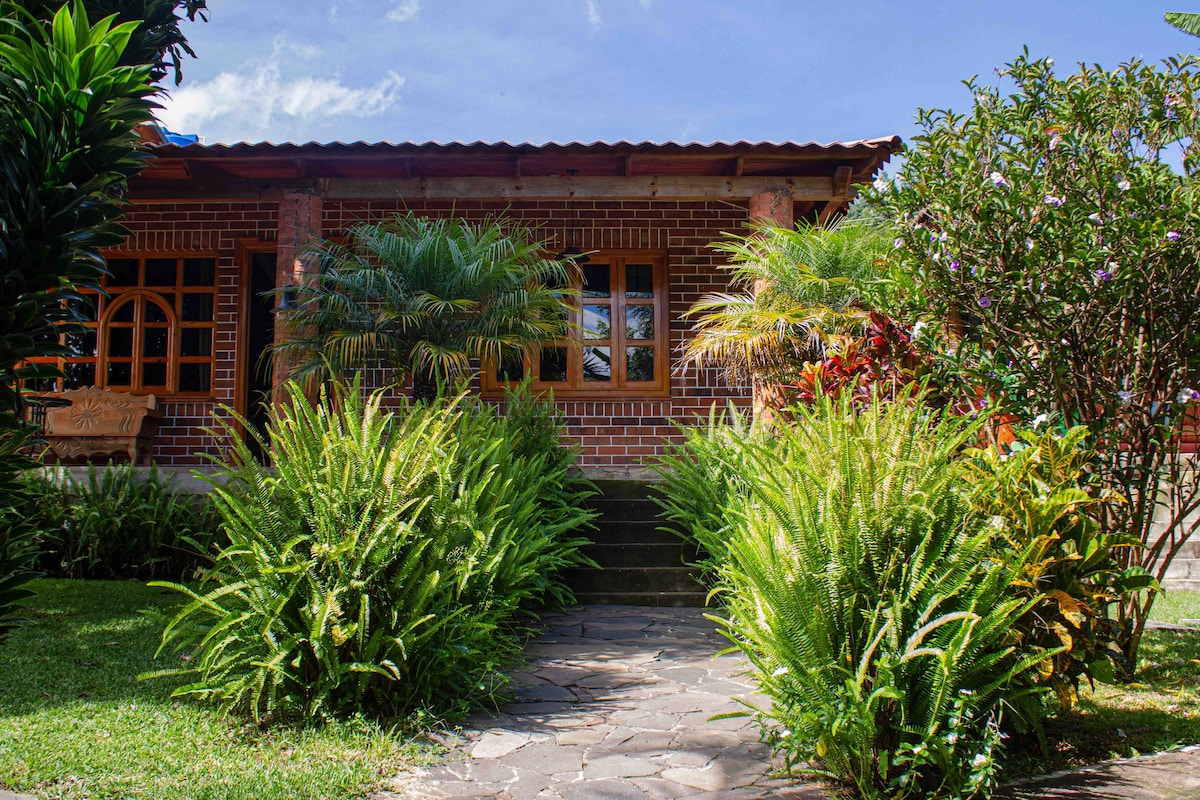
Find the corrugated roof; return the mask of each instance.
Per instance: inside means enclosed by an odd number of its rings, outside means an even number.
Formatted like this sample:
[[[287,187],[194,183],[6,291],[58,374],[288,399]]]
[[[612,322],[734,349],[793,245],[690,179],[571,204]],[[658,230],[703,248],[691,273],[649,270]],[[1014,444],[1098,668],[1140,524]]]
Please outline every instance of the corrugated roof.
[[[505,153],[511,154],[591,151],[597,153],[630,152],[653,152],[678,154],[715,155],[735,151],[773,152],[799,155],[806,153],[828,155],[836,152],[885,150],[892,154],[901,148],[901,140],[897,135],[883,138],[826,143],[785,141],[689,142],[618,141],[521,143],[476,141],[426,142],[340,142],[274,143],[270,142],[221,144],[162,145],[154,148],[159,155],[169,157],[175,154],[193,156],[203,153],[215,155],[278,155],[355,154],[365,152],[407,152],[450,153],[454,152]]]

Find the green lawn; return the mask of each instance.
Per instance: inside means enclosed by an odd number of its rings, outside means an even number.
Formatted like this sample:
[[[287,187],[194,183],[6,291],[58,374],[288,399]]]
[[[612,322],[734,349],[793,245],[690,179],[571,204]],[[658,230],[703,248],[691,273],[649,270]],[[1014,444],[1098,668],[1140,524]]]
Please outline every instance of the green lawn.
[[[1134,756],[1185,745],[1200,744],[1200,632],[1150,630],[1143,640],[1136,683],[1121,685],[1096,684],[1094,690],[1083,688],[1078,709],[1046,723],[1051,749],[1049,761],[1043,759],[1038,747],[1032,741],[1015,742],[1010,767],[1013,775],[1045,773],[1109,759]],[[1158,597],[1150,615],[1157,621],[1176,623],[1182,618],[1200,618],[1200,592],[1174,591]]]
[[[0,646],[0,787],[50,798],[167,798],[171,800],[256,798],[351,798],[364,796],[403,760],[419,756],[418,749],[399,735],[362,720],[326,726],[319,730],[275,726],[264,731],[233,717],[225,718],[200,702],[170,698],[176,680],[137,681],[135,675],[171,664],[171,654],[154,660],[161,625],[145,613],[172,608],[178,595],[132,582],[43,580],[37,582],[32,621]]]

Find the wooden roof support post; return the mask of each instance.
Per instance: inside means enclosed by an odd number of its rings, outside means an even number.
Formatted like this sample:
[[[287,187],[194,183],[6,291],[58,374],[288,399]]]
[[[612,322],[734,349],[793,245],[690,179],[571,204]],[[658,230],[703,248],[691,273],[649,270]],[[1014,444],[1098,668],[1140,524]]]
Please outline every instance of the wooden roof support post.
[[[749,216],[752,222],[770,222],[777,226],[790,229],[794,227],[794,199],[791,189],[787,187],[779,187],[753,195],[749,199]],[[754,417],[759,420],[768,421],[774,416],[774,409],[779,393],[778,387],[755,380],[753,384],[753,409]],[[761,288],[760,282],[756,282],[754,288],[756,294]]]
[[[322,237],[322,197],[314,190],[285,191],[279,204],[276,274],[276,288],[294,287],[311,284],[315,277],[310,259],[302,257],[313,240]],[[272,375],[272,389],[279,387],[289,376],[292,365],[276,355]],[[287,335],[286,319],[277,319],[275,327],[275,344],[280,344]]]

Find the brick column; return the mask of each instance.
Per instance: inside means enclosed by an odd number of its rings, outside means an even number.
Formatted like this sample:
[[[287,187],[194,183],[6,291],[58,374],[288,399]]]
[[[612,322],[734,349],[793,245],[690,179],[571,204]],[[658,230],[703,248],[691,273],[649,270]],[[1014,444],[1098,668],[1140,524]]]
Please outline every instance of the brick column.
[[[319,238],[322,233],[322,200],[315,190],[298,190],[284,193],[279,205],[276,280],[276,288],[308,284],[312,278],[303,254],[314,238]],[[278,387],[290,373],[290,365],[276,355],[273,370],[273,387]],[[276,320],[275,331],[275,344],[281,343],[287,335],[285,318]]]
[[[753,195],[749,199],[749,216],[752,221],[769,221],[777,226],[790,229],[794,226],[794,201],[790,188],[779,187]],[[753,412],[756,419],[769,420],[772,416],[772,402],[778,395],[777,387],[755,381],[753,387]],[[762,288],[757,280],[754,289],[756,293]]]

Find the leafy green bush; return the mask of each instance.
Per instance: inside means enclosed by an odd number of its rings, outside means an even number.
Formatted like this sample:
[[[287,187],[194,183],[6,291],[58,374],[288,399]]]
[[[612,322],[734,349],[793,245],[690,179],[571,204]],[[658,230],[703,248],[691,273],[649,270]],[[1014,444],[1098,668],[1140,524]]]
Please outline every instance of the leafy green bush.
[[[801,762],[865,798],[968,797],[995,785],[1002,715],[1033,721],[1040,715],[1042,689],[1031,686],[1028,674],[1046,654],[1022,655],[1011,628],[1036,601],[1012,597],[1007,588],[1022,564],[1019,553],[1008,564],[994,557],[992,532],[972,509],[955,456],[977,433],[978,422],[937,418],[918,404],[874,402],[857,412],[847,392],[838,402],[826,397],[796,411],[795,425],[780,430],[782,445],[740,444],[753,477],[750,501],[726,508],[732,530],[725,569],[726,634],[747,656],[770,706],[757,712],[768,738],[794,763]]]
[[[22,454],[31,437],[32,430],[19,426],[10,413],[7,425],[0,425],[0,638],[24,620],[16,612],[23,602],[35,594],[27,586],[37,575],[34,569],[37,556],[37,527],[24,512],[26,489],[19,476],[22,470],[29,469],[36,462]]]
[[[1120,672],[1132,672],[1120,647],[1120,625],[1106,614],[1109,606],[1135,591],[1156,589],[1157,583],[1142,566],[1122,567],[1117,553],[1122,549],[1142,549],[1142,542],[1134,535],[1104,532],[1094,517],[1097,507],[1122,499],[1103,492],[1090,468],[1095,454],[1083,446],[1089,430],[1078,425],[1061,435],[1050,429],[1040,435],[1027,429],[1016,432],[1017,440],[1007,446],[966,451],[967,475],[973,484],[972,501],[979,511],[1003,523],[998,543],[1005,558],[1025,553],[1021,570],[1014,575],[1011,589],[1016,595],[1037,601],[1014,626],[1023,638],[1022,650],[1060,650],[1039,666],[1039,680],[1051,686],[1064,710],[1075,705],[1080,676],[1113,678],[1115,664]]]
[[[67,480],[59,482],[43,476],[27,475],[28,497],[24,511],[41,532],[40,568],[52,575],[77,578],[188,578],[199,567],[210,565],[213,551],[221,541],[220,518],[206,496],[172,491],[170,477],[162,477],[154,466],[141,475],[127,463],[99,469],[89,467],[86,481]]]
[[[586,561],[577,551],[587,540],[568,536],[591,518],[580,506],[587,485],[568,474],[571,453],[563,454],[552,431],[556,424],[518,398],[509,403],[509,418],[459,397],[387,411],[379,391],[364,399],[360,385],[331,384],[313,406],[294,382],[286,385],[288,401],[275,408],[264,447],[274,467],[262,467],[235,435],[227,485],[214,484],[213,495],[231,539],[198,589],[166,583],[191,598],[165,628],[162,644],[191,658],[183,668],[167,672],[191,677],[176,693],[210,698],[261,720],[268,714],[299,713],[317,718],[361,710],[387,716],[411,713],[455,714],[488,699],[504,686],[499,671],[519,650],[518,617],[534,602],[571,598],[556,571]]]

